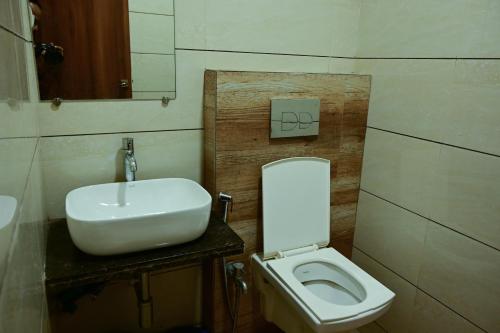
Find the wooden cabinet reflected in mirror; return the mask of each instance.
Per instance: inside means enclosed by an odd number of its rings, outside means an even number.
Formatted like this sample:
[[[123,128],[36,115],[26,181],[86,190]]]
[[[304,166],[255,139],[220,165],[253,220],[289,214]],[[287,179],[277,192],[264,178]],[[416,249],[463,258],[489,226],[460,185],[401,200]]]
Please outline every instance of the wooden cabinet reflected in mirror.
[[[175,98],[175,56],[173,0],[156,1],[152,0],[74,0],[70,1],[50,0],[29,0],[33,15],[33,35],[37,65],[40,95],[41,100],[51,100],[55,98],[70,100],[118,99],[150,99]]]

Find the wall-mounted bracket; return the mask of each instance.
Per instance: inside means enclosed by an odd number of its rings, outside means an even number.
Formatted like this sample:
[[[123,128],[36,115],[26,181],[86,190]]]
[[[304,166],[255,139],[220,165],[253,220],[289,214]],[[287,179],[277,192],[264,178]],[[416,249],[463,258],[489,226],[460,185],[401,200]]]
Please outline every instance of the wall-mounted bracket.
[[[62,105],[63,99],[59,97],[55,97],[57,98],[52,99],[52,105],[56,108],[60,107],[61,103]]]
[[[162,106],[166,107],[166,105],[167,107],[171,99],[165,96],[163,96],[161,100]]]

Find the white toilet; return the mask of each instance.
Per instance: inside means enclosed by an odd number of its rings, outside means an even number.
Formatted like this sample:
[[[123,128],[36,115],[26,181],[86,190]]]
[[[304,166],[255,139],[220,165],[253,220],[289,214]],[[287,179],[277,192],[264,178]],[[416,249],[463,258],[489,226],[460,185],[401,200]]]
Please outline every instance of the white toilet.
[[[351,330],[373,321],[387,311],[390,306],[395,294],[334,249],[327,246],[330,239],[330,161],[318,158],[305,158],[299,157],[276,161],[262,166],[263,218],[263,254],[253,254],[252,261],[255,283],[260,296],[262,312],[266,320],[273,322],[287,333],[320,332],[335,332]]]

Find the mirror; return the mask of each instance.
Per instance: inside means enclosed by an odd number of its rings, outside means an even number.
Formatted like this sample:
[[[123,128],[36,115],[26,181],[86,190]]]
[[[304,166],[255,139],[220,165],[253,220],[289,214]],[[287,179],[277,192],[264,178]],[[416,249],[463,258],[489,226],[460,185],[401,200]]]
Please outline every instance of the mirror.
[[[175,65],[174,8],[173,0],[73,0],[69,1],[51,0],[28,0],[32,14],[32,25],[40,94],[40,100],[52,100],[58,98],[70,100],[121,99],[147,100],[168,98],[175,99]]]

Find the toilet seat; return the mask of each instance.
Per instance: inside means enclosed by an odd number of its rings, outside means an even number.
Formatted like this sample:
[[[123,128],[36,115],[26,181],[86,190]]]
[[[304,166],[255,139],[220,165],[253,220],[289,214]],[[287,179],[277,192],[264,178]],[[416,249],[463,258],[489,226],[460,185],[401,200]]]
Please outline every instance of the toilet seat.
[[[325,247],[330,243],[330,193],[331,173],[329,160],[311,157],[295,157],[272,162],[262,167],[263,237],[263,252],[260,258],[255,253],[253,257],[259,274],[265,276],[266,281],[259,283],[264,293],[271,293],[265,303],[271,309],[276,308],[273,299],[275,294],[266,285],[268,279],[279,293],[317,333],[328,333],[356,328],[374,320],[388,310],[395,294],[334,249]],[[267,310],[268,318],[273,318],[284,327],[290,328],[290,319]],[[285,304],[280,308],[288,308]]]
[[[287,289],[287,291],[293,294],[295,299],[302,303],[316,318],[320,322],[327,322],[338,321],[357,316],[366,312],[369,312],[382,307],[393,300],[394,294],[388,289],[338,252],[332,248],[325,248],[318,250],[278,259],[274,259],[265,261],[266,265],[274,275]],[[353,305],[341,305],[326,301],[313,293],[300,281],[294,273],[294,270],[301,265],[315,262],[328,264],[338,268],[336,272],[332,272],[331,280],[341,285],[347,289],[353,288],[353,285],[350,286],[344,282],[353,282],[362,288],[364,299],[357,304]],[[321,281],[325,276],[318,276]]]

